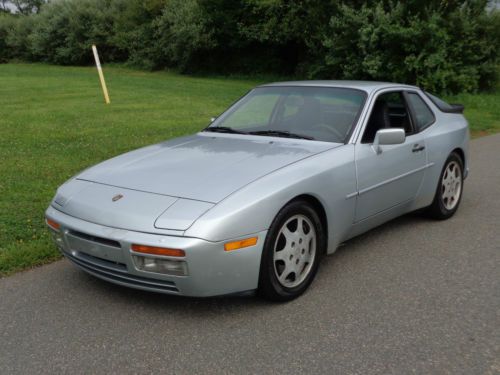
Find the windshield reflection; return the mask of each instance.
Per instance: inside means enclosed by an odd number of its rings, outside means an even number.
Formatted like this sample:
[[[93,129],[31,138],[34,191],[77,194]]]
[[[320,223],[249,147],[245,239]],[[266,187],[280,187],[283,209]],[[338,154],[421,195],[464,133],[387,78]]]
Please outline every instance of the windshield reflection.
[[[259,135],[316,140],[331,142],[343,143],[356,123],[367,95],[361,90],[345,88],[305,86],[272,86],[256,88],[232,106],[209,126],[206,131],[230,133],[244,133]]]

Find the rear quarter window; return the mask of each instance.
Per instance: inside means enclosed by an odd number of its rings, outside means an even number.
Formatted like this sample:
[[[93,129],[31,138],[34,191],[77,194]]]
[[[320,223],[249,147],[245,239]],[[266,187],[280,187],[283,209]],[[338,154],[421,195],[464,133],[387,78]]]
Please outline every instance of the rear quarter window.
[[[435,121],[435,117],[433,113],[427,105],[419,95],[415,93],[408,93],[408,97],[409,103],[413,110],[415,117],[417,130],[421,131],[428,127]]]

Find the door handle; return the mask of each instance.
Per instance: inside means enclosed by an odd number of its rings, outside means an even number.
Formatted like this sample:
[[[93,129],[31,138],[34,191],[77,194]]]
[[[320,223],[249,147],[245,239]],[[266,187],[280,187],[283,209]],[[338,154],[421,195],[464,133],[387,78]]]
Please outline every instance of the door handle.
[[[424,150],[425,148],[425,146],[423,145],[415,144],[412,149],[412,152],[419,152]]]

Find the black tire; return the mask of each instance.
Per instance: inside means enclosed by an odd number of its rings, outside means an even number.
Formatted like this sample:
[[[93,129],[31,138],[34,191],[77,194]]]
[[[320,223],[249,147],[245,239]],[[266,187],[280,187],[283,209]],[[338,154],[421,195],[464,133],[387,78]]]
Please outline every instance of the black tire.
[[[460,204],[461,199],[463,194],[463,179],[464,167],[463,162],[460,156],[455,153],[451,153],[444,165],[440,175],[436,190],[434,199],[431,205],[427,208],[427,212],[429,216],[437,220],[445,220],[453,216],[457,210]],[[452,163],[456,163],[459,165],[460,177],[460,191],[459,196],[454,206],[450,209],[446,207],[445,202],[445,198],[443,198],[443,184],[442,186],[443,177],[447,169]]]
[[[318,214],[308,202],[301,200],[297,200],[289,203],[279,212],[273,221],[267,235],[264,245],[260,268],[259,283],[259,294],[269,300],[282,302],[291,300],[301,295],[309,286],[313,280],[317,272],[320,261],[326,250],[326,234]],[[277,240],[281,230],[287,222],[298,215],[306,217],[312,225],[316,234],[315,247],[315,254],[310,266],[306,263],[305,269],[309,268],[307,275],[304,280],[297,285],[292,287],[286,287],[279,281],[275,269],[276,264],[274,258],[275,246],[278,246]],[[298,257],[301,257],[299,250]],[[308,224],[306,221],[306,228]]]

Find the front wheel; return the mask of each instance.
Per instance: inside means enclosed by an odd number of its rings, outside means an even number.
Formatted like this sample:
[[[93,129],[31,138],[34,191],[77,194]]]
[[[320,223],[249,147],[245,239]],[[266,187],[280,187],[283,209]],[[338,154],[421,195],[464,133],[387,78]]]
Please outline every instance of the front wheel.
[[[460,157],[456,153],[452,153],[448,158],[442,170],[436,191],[433,203],[429,207],[428,211],[431,216],[436,219],[442,220],[450,218],[457,210],[461,200],[463,188],[463,163]]]
[[[318,268],[320,259],[325,251],[325,234],[319,217],[315,210],[305,201],[294,201],[286,206],[278,213],[271,226],[265,241],[261,264],[259,283],[259,291],[265,298],[276,301],[286,301],[296,298],[304,292],[313,280]]]

